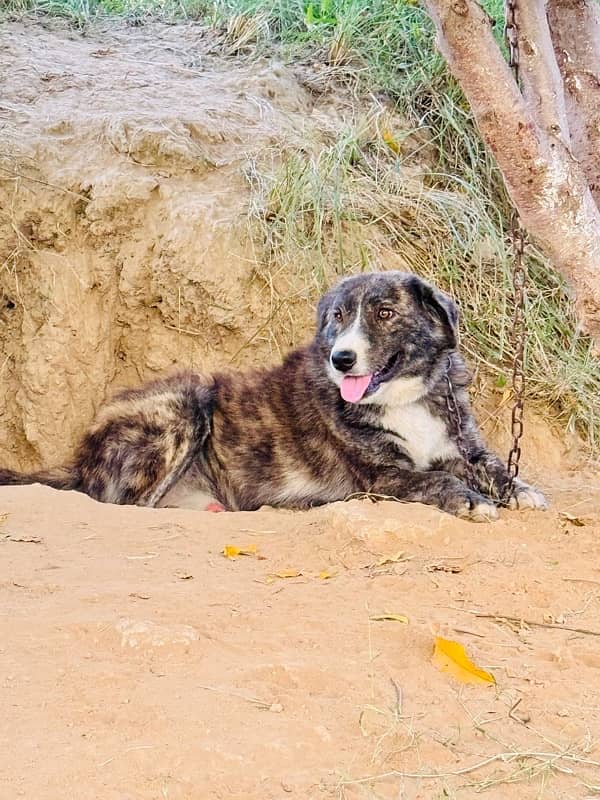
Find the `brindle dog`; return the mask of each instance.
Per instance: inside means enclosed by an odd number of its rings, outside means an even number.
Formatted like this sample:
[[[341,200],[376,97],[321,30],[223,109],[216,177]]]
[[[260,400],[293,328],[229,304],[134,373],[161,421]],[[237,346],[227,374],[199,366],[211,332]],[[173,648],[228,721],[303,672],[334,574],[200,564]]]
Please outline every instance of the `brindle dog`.
[[[447,512],[474,520],[493,520],[510,481],[504,464],[485,446],[471,411],[467,391],[469,375],[457,348],[457,307],[451,299],[414,275],[392,271],[347,277],[324,296],[318,304],[316,337],[308,346],[290,353],[282,364],[271,369],[249,373],[218,374],[209,378],[187,372],[123,393],[105,407],[77,449],[71,464],[58,470],[27,475],[0,469],[0,484],[45,483],[56,488],[78,490],[106,503],[240,510],[255,510],[264,504],[303,509],[363,492],[434,505]],[[510,500],[511,507],[545,508],[544,495],[518,480]],[[461,420],[462,446],[457,446],[457,423],[447,411],[450,381]]]

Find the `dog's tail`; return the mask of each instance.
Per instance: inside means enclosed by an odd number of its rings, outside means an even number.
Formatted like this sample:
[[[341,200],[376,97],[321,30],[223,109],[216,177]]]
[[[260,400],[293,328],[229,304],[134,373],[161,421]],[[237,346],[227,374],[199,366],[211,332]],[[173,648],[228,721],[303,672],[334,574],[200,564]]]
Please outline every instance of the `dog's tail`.
[[[0,486],[7,485],[27,485],[36,483],[40,483],[56,489],[64,490],[75,489],[79,486],[79,479],[75,469],[66,466],[50,470],[31,473],[22,473],[7,469],[0,468]]]

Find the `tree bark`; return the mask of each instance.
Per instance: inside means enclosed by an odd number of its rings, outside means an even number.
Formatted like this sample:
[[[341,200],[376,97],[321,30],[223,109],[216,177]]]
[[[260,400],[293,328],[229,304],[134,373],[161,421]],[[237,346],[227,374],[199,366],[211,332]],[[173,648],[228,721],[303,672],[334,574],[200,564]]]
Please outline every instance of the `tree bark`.
[[[526,0],[518,5],[517,16],[517,31],[520,60],[520,74],[523,87],[523,96],[539,127],[543,130],[547,137],[560,139],[568,148],[570,139],[561,72],[556,59],[553,44],[546,14],[546,0]]]
[[[560,67],[565,88],[565,99],[573,150],[583,169],[596,203],[600,208],[600,5],[597,0],[548,0],[547,13],[557,60]]]
[[[466,96],[482,135],[495,157],[512,200],[519,212],[523,225],[542,250],[576,291],[578,313],[583,329],[593,337],[597,351],[600,352],[600,214],[581,169],[561,137],[548,137],[524,99],[493,37],[489,18],[475,0],[426,0],[426,4],[437,29],[437,45]]]

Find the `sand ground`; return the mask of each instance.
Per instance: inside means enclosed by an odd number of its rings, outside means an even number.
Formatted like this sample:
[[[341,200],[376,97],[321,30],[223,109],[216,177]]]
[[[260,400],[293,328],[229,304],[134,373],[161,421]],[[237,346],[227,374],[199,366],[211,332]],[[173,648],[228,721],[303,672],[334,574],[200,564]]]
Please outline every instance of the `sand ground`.
[[[1,609],[0,621],[2,784],[4,797],[51,798],[224,798],[475,798],[483,788],[489,798],[583,798],[593,796],[600,779],[600,571],[598,557],[600,514],[597,486],[563,481],[550,512],[504,512],[499,523],[469,524],[423,506],[352,501],[302,513],[272,510],[216,514],[101,505],[81,495],[36,486],[0,489]],[[464,686],[431,664],[434,632],[461,642],[475,663],[493,672],[497,686]],[[226,545],[256,546],[258,554],[227,560],[221,552]],[[371,619],[386,613],[407,616],[408,623]],[[269,577],[287,571],[301,572],[297,578]]]

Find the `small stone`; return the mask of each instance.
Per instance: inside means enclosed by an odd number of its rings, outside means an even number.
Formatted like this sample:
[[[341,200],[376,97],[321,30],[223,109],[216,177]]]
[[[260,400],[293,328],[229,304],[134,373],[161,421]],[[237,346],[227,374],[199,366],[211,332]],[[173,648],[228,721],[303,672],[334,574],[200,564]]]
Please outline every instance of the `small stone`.
[[[280,702],[275,702],[269,707],[269,711],[273,712],[274,713],[279,713],[283,712],[283,706]]]

